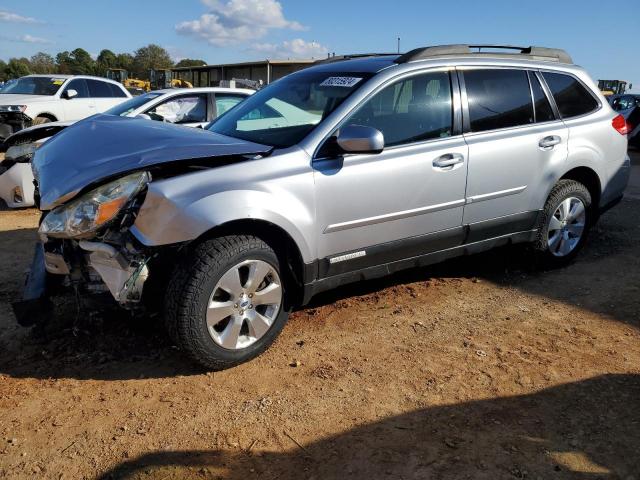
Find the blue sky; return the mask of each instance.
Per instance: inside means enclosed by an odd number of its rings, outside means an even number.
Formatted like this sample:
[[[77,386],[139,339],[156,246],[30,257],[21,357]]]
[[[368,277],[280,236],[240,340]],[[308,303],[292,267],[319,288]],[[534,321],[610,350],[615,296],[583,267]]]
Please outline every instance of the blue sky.
[[[609,3],[589,0],[540,0],[525,3],[518,0],[437,2],[422,0],[369,1],[365,0],[325,0],[318,2],[303,0],[179,0],[170,1],[133,0],[0,0],[0,57],[29,56],[38,51],[52,53],[81,47],[96,55],[103,47],[119,52],[129,52],[150,43],[157,43],[168,49],[174,58],[201,58],[211,63],[240,61],[269,58],[325,57],[327,52],[346,53],[381,51],[396,51],[396,36],[402,37],[402,50],[427,45],[454,43],[489,43],[562,47],[569,51],[575,62],[585,67],[594,77],[631,80],[640,91],[640,66],[637,33],[640,29],[640,0]]]

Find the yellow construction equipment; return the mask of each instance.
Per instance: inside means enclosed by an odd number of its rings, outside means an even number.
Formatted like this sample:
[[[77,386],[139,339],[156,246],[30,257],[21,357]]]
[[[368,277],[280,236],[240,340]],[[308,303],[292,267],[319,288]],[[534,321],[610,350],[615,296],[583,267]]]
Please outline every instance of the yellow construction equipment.
[[[151,89],[151,86],[149,81],[133,78],[129,78],[128,70],[115,68],[107,69],[107,78],[116,81],[120,83],[129,90],[134,89],[141,89],[148,93]]]
[[[629,85],[629,89],[631,89],[632,85],[625,81],[619,80],[598,80],[598,87],[604,96],[609,96],[617,94],[624,94],[627,89],[627,85]]]
[[[149,71],[150,85],[152,90],[171,88],[193,88],[192,83],[182,79],[176,78],[172,78],[172,71],[168,69],[153,69]]]

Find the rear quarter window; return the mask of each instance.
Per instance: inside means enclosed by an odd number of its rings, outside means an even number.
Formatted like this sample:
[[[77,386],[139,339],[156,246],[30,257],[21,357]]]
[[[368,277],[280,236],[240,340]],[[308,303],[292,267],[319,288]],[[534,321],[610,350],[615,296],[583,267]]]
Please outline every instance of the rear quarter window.
[[[584,115],[594,111],[598,108],[599,103],[581,82],[569,75],[557,73],[543,72],[542,74],[555,100],[562,118],[564,119]]]

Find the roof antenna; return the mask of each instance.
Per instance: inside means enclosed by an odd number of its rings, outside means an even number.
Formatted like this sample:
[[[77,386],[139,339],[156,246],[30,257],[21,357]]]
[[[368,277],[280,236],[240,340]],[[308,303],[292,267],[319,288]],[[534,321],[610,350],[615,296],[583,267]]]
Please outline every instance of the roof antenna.
[[[399,37],[397,37],[397,53],[400,54],[400,50],[401,38]]]

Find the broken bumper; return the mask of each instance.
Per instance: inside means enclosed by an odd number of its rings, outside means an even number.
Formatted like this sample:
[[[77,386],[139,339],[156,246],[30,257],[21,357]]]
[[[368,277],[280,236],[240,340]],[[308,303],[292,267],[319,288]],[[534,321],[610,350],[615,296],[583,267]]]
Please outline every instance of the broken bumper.
[[[147,265],[148,258],[141,255],[134,258],[129,257],[119,249],[112,245],[105,243],[85,240],[75,241],[68,240],[64,242],[56,241],[45,243],[43,262],[46,272],[55,278],[63,278],[67,275],[72,284],[89,293],[100,294],[109,292],[114,299],[122,306],[126,308],[133,307],[141,301],[143,288],[149,273]]]
[[[36,246],[30,270],[27,275],[23,292],[22,299],[12,304],[14,313],[19,324],[26,327],[41,323],[49,319],[53,311],[53,307],[49,297],[49,278],[45,266],[45,253],[42,243],[38,242]]]

